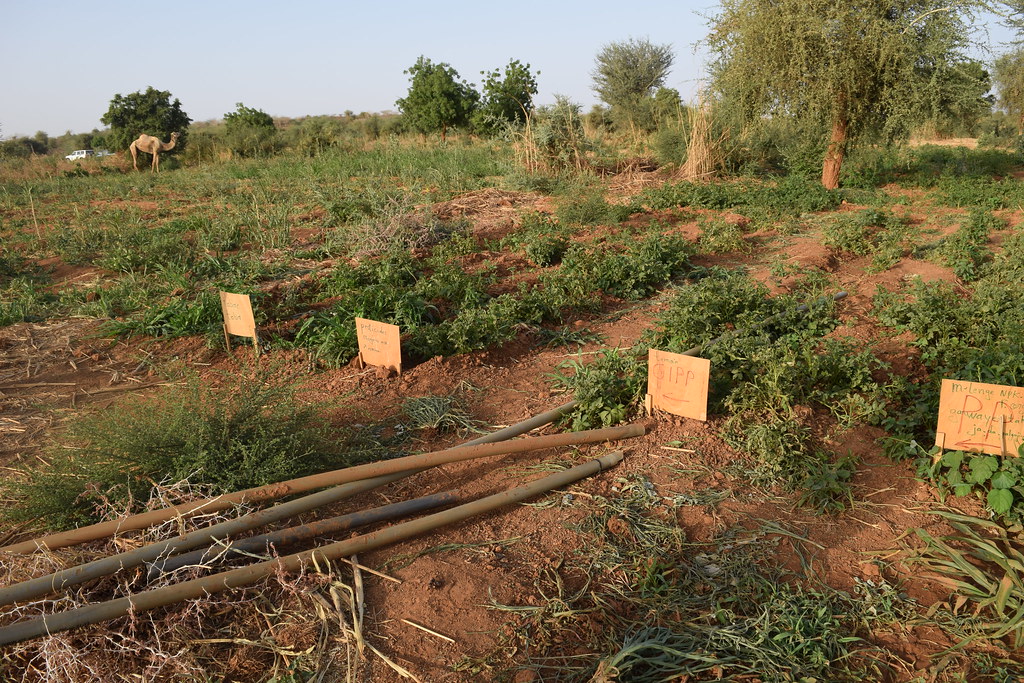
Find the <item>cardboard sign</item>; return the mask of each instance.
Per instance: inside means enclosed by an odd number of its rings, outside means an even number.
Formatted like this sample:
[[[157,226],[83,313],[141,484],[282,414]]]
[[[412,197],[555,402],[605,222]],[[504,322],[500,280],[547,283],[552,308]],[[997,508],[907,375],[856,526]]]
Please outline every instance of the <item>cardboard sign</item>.
[[[1024,388],[953,380],[943,380],[941,385],[936,444],[943,449],[981,452],[993,455],[1017,455],[1019,446],[1024,442]]]
[[[710,364],[710,360],[650,349],[648,369],[648,405],[651,410],[660,409],[673,414],[703,421],[707,421],[707,410]]]
[[[259,347],[255,322],[249,295],[232,293],[221,291],[220,296],[224,322],[223,327],[226,345],[229,351],[231,350],[230,335],[253,338],[253,343],[258,355]]]
[[[360,357],[364,364],[390,368],[401,374],[401,357],[400,330],[398,326],[357,317],[355,320]]]

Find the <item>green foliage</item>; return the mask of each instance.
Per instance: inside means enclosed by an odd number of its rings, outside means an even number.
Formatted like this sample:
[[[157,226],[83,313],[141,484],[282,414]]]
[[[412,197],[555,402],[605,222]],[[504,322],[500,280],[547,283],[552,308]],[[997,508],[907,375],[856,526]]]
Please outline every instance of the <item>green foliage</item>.
[[[277,133],[274,123],[273,118],[261,110],[248,107],[241,103],[237,103],[236,111],[225,114],[224,118],[227,143],[233,154],[243,157],[257,157],[266,156],[276,151],[277,141]]]
[[[641,359],[636,349],[611,349],[602,352],[595,360],[587,364],[577,361],[568,361],[560,365],[554,379],[558,386],[571,390],[578,405],[572,414],[572,430],[581,430],[612,426],[626,420],[639,405],[646,387],[646,358]]]
[[[966,222],[962,224],[958,230],[943,241],[938,250],[944,262],[952,268],[957,276],[966,281],[972,281],[980,277],[980,266],[991,256],[987,248],[990,237],[990,232],[1005,227],[1005,222],[986,210],[976,209],[970,213]]]
[[[533,73],[529,64],[524,64],[516,60],[510,60],[503,71],[496,69],[490,72],[480,72],[485,78],[483,83],[480,103],[472,115],[474,130],[495,134],[502,131],[509,125],[525,124],[534,110],[533,97],[539,92],[536,77],[540,72]]]
[[[911,226],[908,220],[898,217],[887,211],[875,209],[866,209],[858,212],[838,214],[822,228],[823,243],[841,252],[846,252],[859,256],[871,254],[874,258],[870,270],[880,271],[888,269],[897,263],[914,248],[914,239],[918,231]]]
[[[587,166],[586,155],[589,145],[584,132],[579,105],[560,95],[556,95],[556,101],[554,105],[543,106],[537,109],[533,128],[534,142],[545,163],[551,168],[559,172],[569,170],[580,171]]]
[[[8,491],[19,502],[5,511],[11,519],[40,519],[51,528],[66,528],[94,520],[95,509],[101,501],[132,508],[147,499],[153,482],[175,483],[187,479],[192,485],[205,485],[215,492],[233,491],[271,483],[351,463],[341,454],[339,431],[330,429],[320,414],[321,407],[297,400],[294,385],[271,380],[272,370],[258,370],[213,390],[194,377],[152,399],[137,399],[121,404],[118,410],[92,413],[73,421],[61,445],[53,449],[48,470],[34,470],[27,481],[8,484]]]
[[[450,65],[443,63],[435,64],[422,55],[414,65],[404,72],[410,76],[410,86],[406,97],[395,101],[403,116],[403,123],[411,130],[424,134],[440,132],[442,140],[446,139],[448,129],[467,125],[479,99],[479,95],[468,82],[458,80],[460,75]]]
[[[841,163],[847,140],[870,135],[897,137],[907,134],[910,127],[927,117],[928,105],[952,94],[938,91],[946,65],[961,63],[966,31],[964,26],[965,6],[948,6],[935,0],[922,3],[906,1],[865,7],[820,0],[727,0],[713,20],[708,42],[712,56],[713,89],[722,97],[724,106],[746,122],[754,124],[789,117],[819,128],[821,140],[835,143],[828,155]]]
[[[137,92],[126,95],[116,94],[112,100],[107,112],[99,119],[111,128],[106,140],[113,149],[126,149],[140,134],[148,134],[164,140],[170,137],[171,133],[181,133],[176,148],[180,150],[185,147],[186,132],[191,120],[181,108],[181,102],[176,98],[171,102],[171,93],[167,91],[160,91],[148,86],[144,92]]]
[[[565,277],[588,283],[607,294],[619,298],[635,300],[649,295],[660,285],[685,271],[689,264],[688,260],[692,253],[692,246],[680,236],[663,236],[655,234],[629,243],[621,252],[598,248],[588,249],[575,246],[566,251],[562,260],[561,274]]]
[[[1010,524],[1024,524],[1024,467],[1019,458],[982,455],[957,451],[947,451],[941,454],[922,454],[917,461],[919,474],[933,481],[943,491],[950,491],[957,496],[976,495],[993,514],[1003,518]]]
[[[600,99],[612,108],[613,116],[620,116],[632,127],[644,123],[642,113],[653,108],[644,106],[664,83],[674,61],[674,55],[670,45],[654,45],[648,39],[630,39],[626,41],[608,43],[602,47],[595,59],[595,67],[592,73],[594,88]]]
[[[687,206],[697,208],[731,210],[777,217],[796,216],[806,212],[823,211],[837,207],[842,199],[837,191],[824,189],[820,184],[795,176],[788,176],[773,184],[767,184],[754,181],[743,181],[712,183],[690,183],[667,184],[660,187],[646,190],[636,199],[636,203],[654,210]]]
[[[596,225],[614,225],[627,218],[633,210],[630,206],[616,205],[608,203],[601,188],[593,188],[572,194],[564,199],[557,208],[557,215],[560,222],[567,225],[591,226]]]
[[[741,223],[736,221],[729,221],[722,218],[706,219],[701,218],[699,222],[701,230],[698,244],[698,248],[701,253],[711,254],[737,252],[750,252],[750,247],[743,237],[744,231]]]
[[[1024,134],[1024,127],[1021,122],[1024,117],[1024,50],[1018,46],[1006,53],[999,56],[994,63],[993,78],[999,97],[999,105],[1013,119],[1018,134]]]

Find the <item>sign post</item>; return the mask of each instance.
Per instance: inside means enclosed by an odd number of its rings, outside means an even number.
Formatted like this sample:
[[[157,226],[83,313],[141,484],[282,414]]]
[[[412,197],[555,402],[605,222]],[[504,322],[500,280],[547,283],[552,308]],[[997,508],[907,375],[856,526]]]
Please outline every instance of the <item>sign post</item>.
[[[227,348],[230,354],[231,350],[230,335],[252,338],[255,351],[257,356],[259,355],[259,345],[255,322],[249,295],[232,293],[221,291],[220,297],[224,322],[223,329]]]
[[[677,415],[703,421],[707,421],[707,410],[710,363],[707,359],[650,349],[648,365],[648,385],[647,402],[648,412],[658,409]]]
[[[399,326],[356,317],[355,319],[360,361],[363,365],[375,365],[393,370],[400,375],[402,362],[401,353],[400,331]]]
[[[941,385],[936,437],[936,444],[941,449],[951,449],[986,453],[992,455],[1017,456],[1021,445],[1024,441],[1024,388],[965,381],[943,379]]]

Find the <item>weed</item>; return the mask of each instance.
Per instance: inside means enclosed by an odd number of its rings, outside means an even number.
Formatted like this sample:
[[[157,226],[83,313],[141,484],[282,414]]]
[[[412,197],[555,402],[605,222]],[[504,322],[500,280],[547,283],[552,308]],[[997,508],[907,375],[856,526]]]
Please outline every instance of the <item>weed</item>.
[[[742,253],[749,252],[752,247],[743,239],[744,231],[740,222],[730,221],[720,218],[714,219],[701,219],[699,223],[701,230],[698,245],[700,253],[711,254],[737,252]]]
[[[975,604],[975,613],[985,612],[991,618],[970,620],[969,633],[965,634],[961,646],[980,637],[997,641],[1004,638],[1012,639],[1013,647],[1019,649],[1024,643],[1024,552],[1018,539],[1012,538],[1003,527],[993,522],[948,511],[933,511],[957,533],[938,537],[921,528],[914,531],[925,546],[908,557],[909,564],[937,574],[959,596]],[[964,602],[950,606],[950,612],[955,615]]]
[[[577,430],[611,426],[624,421],[639,404],[646,386],[645,368],[647,360],[638,358],[636,349],[611,349],[601,353],[592,363],[584,364],[579,361],[567,361],[559,366],[559,373],[553,377],[557,385],[572,391],[578,404],[572,415],[572,429]]]
[[[945,263],[951,267],[956,275],[966,281],[976,280],[980,275],[980,267],[990,256],[986,246],[989,240],[990,232],[1005,227],[1005,222],[994,216],[991,212],[980,209],[973,209],[967,219],[955,233],[944,240],[939,247],[939,253]]]
[[[943,491],[952,491],[955,496],[977,495],[991,512],[1006,519],[1009,524],[1021,524],[1024,520],[1022,513],[1024,499],[1020,491],[1024,482],[1024,467],[1019,458],[1011,457],[1002,458],[959,451],[947,451],[941,454],[935,453],[921,454],[917,461],[919,475],[929,478]]]
[[[483,432],[480,428],[481,422],[472,418],[466,411],[457,398],[450,396],[427,396],[407,399],[402,403],[401,410],[408,419],[411,427],[415,429],[432,429],[442,433],[453,431],[466,431]]]
[[[215,491],[232,491],[275,482],[352,462],[338,450],[345,436],[327,427],[320,415],[320,407],[298,402],[294,385],[272,381],[272,369],[254,371],[215,390],[203,386],[196,376],[154,398],[129,401],[115,411],[103,411],[81,417],[69,426],[62,444],[53,449],[50,469],[33,472],[26,481],[11,483],[8,488],[19,503],[5,512],[13,520],[42,520],[48,527],[65,528],[91,520],[98,502],[106,500],[128,507],[145,498],[153,482],[186,480],[213,487]]]
[[[572,225],[615,225],[627,218],[632,211],[630,207],[610,204],[606,201],[600,189],[596,188],[580,194],[575,194],[561,204],[557,211],[558,220],[563,224]]]

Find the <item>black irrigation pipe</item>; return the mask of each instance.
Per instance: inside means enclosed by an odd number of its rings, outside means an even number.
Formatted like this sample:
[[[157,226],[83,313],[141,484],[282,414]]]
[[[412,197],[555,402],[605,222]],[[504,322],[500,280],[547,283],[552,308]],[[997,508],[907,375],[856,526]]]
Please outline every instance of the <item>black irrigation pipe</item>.
[[[617,451],[564,471],[553,474],[518,488],[493,495],[415,520],[394,525],[378,531],[299,553],[97,604],[19,622],[0,629],[0,647],[124,616],[175,604],[188,599],[205,599],[214,593],[250,585],[278,572],[295,572],[310,566],[377,549],[532,497],[592,476],[621,462],[623,454]]]
[[[317,537],[332,535],[378,522],[389,521],[459,502],[459,496],[449,492],[417,498],[284,529],[238,540],[226,545],[212,547],[159,559],[149,565],[147,580],[153,581],[166,574],[186,566],[222,562],[249,557],[255,554],[266,554],[271,551]]]

